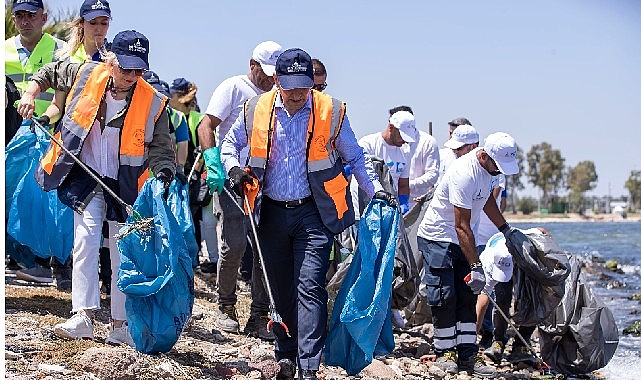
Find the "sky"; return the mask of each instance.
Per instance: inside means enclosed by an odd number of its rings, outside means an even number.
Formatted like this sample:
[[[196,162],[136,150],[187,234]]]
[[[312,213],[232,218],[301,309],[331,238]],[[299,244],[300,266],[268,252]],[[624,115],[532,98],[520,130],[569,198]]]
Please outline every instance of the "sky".
[[[387,125],[389,108],[406,104],[413,108],[418,127],[427,131],[428,122],[432,122],[434,136],[441,147],[448,136],[448,121],[458,116],[466,116],[479,132],[482,140],[490,133],[501,131],[511,134],[525,153],[535,144],[546,142],[561,152],[568,167],[585,160],[594,161],[599,179],[597,187],[587,195],[628,195],[624,185],[632,170],[641,170],[641,4],[638,0],[438,1],[304,1],[294,2],[181,0],[177,1],[137,1],[111,0],[112,19],[108,39],[123,30],[136,29],[150,39],[150,67],[170,84],[174,78],[184,77],[198,85],[198,102],[204,111],[214,88],[227,77],[248,73],[252,50],[260,41],[275,40],[285,48],[299,47],[323,61],[328,72],[326,92],[346,102],[349,119],[357,137],[384,130]],[[45,0],[52,13],[80,8],[81,0]],[[529,186],[518,195],[537,195],[538,191]]]

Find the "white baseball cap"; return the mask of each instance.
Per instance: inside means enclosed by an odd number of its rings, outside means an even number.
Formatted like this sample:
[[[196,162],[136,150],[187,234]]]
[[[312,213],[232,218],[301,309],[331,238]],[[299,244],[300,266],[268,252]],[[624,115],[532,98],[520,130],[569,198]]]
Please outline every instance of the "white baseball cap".
[[[488,241],[484,251],[480,254],[480,260],[482,264],[484,272],[490,276],[494,280],[500,282],[506,282],[510,280],[513,274],[513,259],[506,246],[505,242],[505,238],[500,232],[491,237]]]
[[[500,172],[506,175],[512,175],[519,172],[519,168],[517,160],[517,144],[513,137],[506,133],[502,132],[497,132],[492,134],[491,134],[485,139],[485,143],[483,148],[488,155],[494,160]]]
[[[467,144],[479,143],[479,135],[475,128],[468,124],[464,124],[456,127],[456,129],[454,130],[450,139],[444,143],[444,146],[451,149],[458,149]]]
[[[415,137],[417,132],[415,125],[415,120],[414,115],[407,111],[399,111],[390,116],[389,123],[398,129],[403,140],[407,143],[412,143],[416,141]]]
[[[264,73],[268,76],[272,76],[275,72],[275,68],[276,62],[283,49],[281,45],[273,41],[264,41],[257,45],[253,51],[252,55],[252,59],[259,63]]]

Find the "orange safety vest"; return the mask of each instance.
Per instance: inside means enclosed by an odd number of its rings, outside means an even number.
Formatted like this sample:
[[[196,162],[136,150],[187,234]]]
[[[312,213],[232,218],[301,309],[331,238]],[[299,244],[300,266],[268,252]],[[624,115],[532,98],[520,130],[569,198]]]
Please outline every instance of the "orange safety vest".
[[[341,157],[335,147],[335,141],[341,129],[345,113],[345,104],[324,93],[312,90],[312,108],[308,126],[307,149],[307,177],[313,197],[324,224],[332,233],[337,234],[355,222],[349,184],[343,172],[343,165]],[[276,89],[248,100],[244,106],[246,132],[250,139],[249,167],[262,184],[269,158],[272,136],[276,121],[274,108],[277,91]],[[260,201],[263,195],[258,193],[255,203],[254,214],[258,217],[260,210]]]
[[[139,77],[130,103],[127,109],[120,137],[118,182],[121,198],[129,204],[133,204],[142,185],[149,176],[148,172],[147,147],[152,140],[156,122],[165,108],[166,98],[157,91],[143,79]],[[54,135],[78,158],[84,142],[94,124],[110,78],[109,70],[106,64],[97,62],[87,62],[80,67],[66,100],[66,109],[62,121],[62,127]],[[57,188],[65,179],[76,162],[52,140],[35,173],[36,181],[46,191]]]

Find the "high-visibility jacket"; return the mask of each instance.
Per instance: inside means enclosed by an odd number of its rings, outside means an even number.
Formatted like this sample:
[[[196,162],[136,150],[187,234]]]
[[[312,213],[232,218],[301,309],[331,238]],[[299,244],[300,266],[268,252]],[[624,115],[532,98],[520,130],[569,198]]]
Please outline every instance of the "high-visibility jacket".
[[[343,164],[339,153],[335,147],[335,141],[341,129],[345,113],[345,104],[324,93],[312,90],[312,109],[308,126],[307,149],[307,177],[313,197],[324,224],[332,233],[337,234],[355,222],[349,184],[343,172]],[[273,129],[276,124],[274,107],[277,91],[276,89],[248,100],[245,104],[245,123],[247,134],[250,138],[249,166],[262,184],[269,159]],[[255,203],[254,213],[258,217],[262,195],[259,190]]]
[[[187,116],[187,121],[190,132],[191,141],[194,147],[199,146],[197,132],[197,128],[200,123],[205,115],[198,112],[192,109]]]
[[[24,67],[20,61],[15,39],[20,37],[18,36],[11,37],[5,41],[5,74],[12,79],[21,93],[25,93],[32,75],[45,64],[49,63],[54,61],[54,53],[57,48],[57,41],[49,34],[45,32],[31,54],[25,66]],[[35,115],[42,115],[54,98],[54,89],[49,89],[45,92],[41,92],[37,97],[35,103]]]
[[[139,77],[126,113],[120,136],[118,183],[120,197],[129,204],[133,204],[144,181],[149,177],[148,173],[147,146],[152,142],[156,122],[165,108],[167,98],[160,94],[143,79]],[[110,78],[109,69],[105,63],[87,62],[80,67],[73,85],[67,97],[65,114],[62,120],[62,126],[55,136],[78,158],[83,144],[95,122]],[[75,162],[65,151],[52,141],[47,151],[41,160],[35,175],[37,181],[45,191],[57,188],[64,180],[71,170]]]

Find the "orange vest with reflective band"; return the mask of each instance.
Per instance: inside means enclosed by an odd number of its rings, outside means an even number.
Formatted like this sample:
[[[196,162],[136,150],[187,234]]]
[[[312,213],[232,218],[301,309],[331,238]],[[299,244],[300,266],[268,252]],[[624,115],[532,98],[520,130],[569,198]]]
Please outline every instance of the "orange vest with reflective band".
[[[355,222],[349,185],[343,172],[343,165],[341,157],[335,147],[335,141],[341,129],[345,113],[345,103],[312,89],[312,108],[308,126],[307,149],[307,177],[313,197],[324,224],[332,233],[337,234]],[[262,184],[268,163],[273,131],[276,125],[275,110],[276,89],[248,100],[245,104],[245,124],[250,147],[249,162],[252,171]],[[254,214],[258,217],[262,195],[260,191],[255,202]]]
[[[118,181],[121,198],[129,204],[133,204],[142,185],[149,176],[148,172],[147,147],[152,140],[156,122],[165,108],[166,98],[139,76],[131,101],[128,105],[120,136]],[[78,158],[84,142],[93,127],[106,91],[110,76],[107,64],[95,62],[87,62],[80,67],[73,85],[67,97],[65,115],[63,116],[61,129],[55,133],[55,137],[63,142],[66,148]],[[38,183],[46,191],[57,188],[64,180],[76,162],[52,140],[36,171],[35,176]]]

